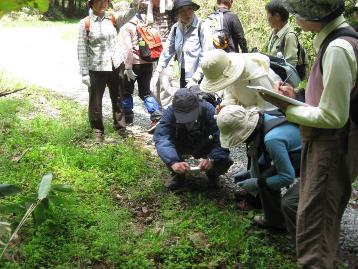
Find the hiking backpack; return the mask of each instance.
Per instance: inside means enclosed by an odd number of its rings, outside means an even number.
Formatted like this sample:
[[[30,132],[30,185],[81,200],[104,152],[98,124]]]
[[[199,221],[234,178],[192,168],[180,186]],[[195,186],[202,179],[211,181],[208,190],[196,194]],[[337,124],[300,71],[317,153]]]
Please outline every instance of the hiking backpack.
[[[278,50],[279,51],[283,54],[285,46],[286,35],[290,33],[294,34],[296,38],[297,42],[297,47],[298,49],[297,54],[297,63],[295,67],[300,78],[302,80],[306,78],[307,66],[308,64],[306,60],[306,54],[305,49],[301,43],[298,38],[298,36],[295,32],[289,31],[291,32],[288,32],[284,35],[280,44]]]
[[[354,29],[350,27],[343,27],[345,28],[340,28],[330,33],[323,42],[320,49],[321,56],[320,61],[320,70],[323,75],[323,67],[322,62],[323,56],[328,46],[332,41],[336,39],[341,38],[349,42],[352,46],[353,47],[356,58],[357,60],[358,58],[358,33],[354,31]],[[350,113],[349,111],[350,118],[357,127],[358,125],[358,72],[356,78],[356,83],[351,93],[350,100]],[[356,42],[352,42],[351,40],[343,38],[346,37],[350,38],[349,37],[353,38],[357,40]]]
[[[158,60],[163,49],[163,47],[160,36],[159,32],[154,28],[148,25],[141,21],[135,23],[131,21],[131,23],[135,25],[139,43],[138,49],[136,53],[142,60],[149,62],[153,62]]]
[[[223,49],[223,50],[227,49],[229,45],[230,35],[226,29],[224,27],[224,12],[219,11],[215,11],[208,16],[206,20],[205,20],[212,32],[213,44],[216,49]]]
[[[87,39],[89,39],[90,27],[90,16],[88,16],[84,18],[85,27],[86,35]],[[113,14],[108,15],[110,16],[111,21],[117,32],[118,32],[117,27],[116,20]]]
[[[285,59],[269,55],[265,55],[269,57],[270,61],[270,67],[282,80],[288,83],[294,87],[298,86],[301,80],[296,68],[286,61]]]

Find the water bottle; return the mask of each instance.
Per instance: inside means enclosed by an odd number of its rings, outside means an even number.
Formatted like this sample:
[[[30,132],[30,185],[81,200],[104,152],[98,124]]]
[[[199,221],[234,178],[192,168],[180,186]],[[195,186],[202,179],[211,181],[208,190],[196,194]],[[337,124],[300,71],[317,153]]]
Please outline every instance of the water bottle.
[[[151,54],[149,49],[146,45],[146,42],[144,40],[140,40],[142,41],[139,41],[139,50],[140,58],[144,59],[150,57]]]

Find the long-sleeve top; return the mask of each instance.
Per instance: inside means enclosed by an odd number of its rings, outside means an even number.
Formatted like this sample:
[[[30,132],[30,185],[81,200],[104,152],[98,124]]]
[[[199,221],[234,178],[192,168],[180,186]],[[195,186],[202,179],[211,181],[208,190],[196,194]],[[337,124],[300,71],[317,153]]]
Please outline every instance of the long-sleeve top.
[[[80,72],[83,76],[89,74],[89,70],[96,71],[112,71],[112,67],[117,68],[124,60],[125,56],[119,44],[118,35],[116,29],[112,23],[111,16],[107,13],[101,18],[92,13],[90,16],[90,30],[88,36],[85,27],[85,19],[81,19],[79,26],[78,49],[78,57],[80,69]],[[125,14],[119,14],[116,18],[116,27],[119,28],[131,19],[136,14],[136,9],[129,9]]]
[[[120,41],[120,45],[126,57],[125,57],[124,61],[125,65],[125,69],[132,69],[132,65],[135,64],[149,64],[149,62],[142,60],[137,53],[137,52],[139,48],[139,39],[136,26],[139,21],[140,23],[140,19],[135,16],[128,23],[124,24],[124,26],[120,28],[119,37]]]
[[[323,85],[324,89],[318,107],[310,106],[311,107],[289,105],[285,112],[288,120],[305,126],[319,128],[342,128],[347,122],[349,115],[349,104],[351,91],[356,82],[357,68],[357,64],[353,48],[348,41],[338,38],[329,44],[322,58],[323,76]],[[349,27],[342,15],[337,18],[326,25],[315,37],[313,44],[316,51],[318,52],[321,45],[325,38],[334,30],[341,27]]]
[[[170,166],[175,163],[181,161],[181,154],[190,154],[196,158],[209,158],[216,162],[228,159],[229,155],[229,150],[221,147],[219,137],[219,130],[214,117],[215,113],[215,109],[211,104],[204,102],[205,109],[201,110],[203,114],[199,118],[201,133],[194,135],[190,134],[184,129],[178,129],[172,106],[169,106],[164,112],[156,129],[153,137],[158,154],[162,161],[168,166]]]
[[[276,33],[273,32],[271,35],[268,46],[268,54],[273,56],[277,56],[277,53],[280,51],[283,55],[286,61],[291,64],[291,65],[296,66],[298,61],[298,42],[297,38],[295,34],[288,23],[286,23],[285,26]],[[281,51],[281,46],[282,42],[286,42],[284,44],[283,51]]]
[[[221,7],[216,10],[223,13],[224,19],[223,24],[224,30],[225,28],[229,34],[230,32],[229,48],[225,51],[230,52],[240,52],[239,49],[239,45],[242,53],[246,53],[248,52],[247,43],[242,25],[238,15],[230,11],[227,8]]]
[[[301,151],[301,144],[300,131],[298,126],[294,124],[288,123],[284,123],[274,128],[267,133],[264,138],[264,142],[266,150],[276,169],[277,174],[271,176],[266,179],[266,183],[268,187],[274,190],[279,190],[283,187],[290,185],[294,182],[295,174],[295,168],[300,168],[300,159],[290,159],[289,153]],[[264,121],[267,121],[276,117],[264,114]]]
[[[246,108],[257,107],[262,110],[271,110],[275,108],[274,106],[262,99],[254,89],[247,88],[247,86],[262,86],[268,89],[273,89],[275,81],[282,79],[270,69],[270,61],[268,57],[259,53],[246,53],[240,54],[244,62],[244,68],[243,72],[238,80],[224,90],[222,105],[240,105],[246,107]]]
[[[205,52],[213,49],[212,37],[211,32],[201,21],[199,17],[195,16],[192,23],[189,27],[184,29],[183,25],[179,22],[176,22],[172,27],[170,31],[169,36],[164,46],[164,49],[159,59],[156,70],[160,72],[165,68],[166,68],[173,56],[176,55],[179,63],[179,68],[185,69],[185,75],[186,81],[193,77],[198,81],[202,78],[203,74],[200,65]],[[200,27],[200,33],[198,32]]]

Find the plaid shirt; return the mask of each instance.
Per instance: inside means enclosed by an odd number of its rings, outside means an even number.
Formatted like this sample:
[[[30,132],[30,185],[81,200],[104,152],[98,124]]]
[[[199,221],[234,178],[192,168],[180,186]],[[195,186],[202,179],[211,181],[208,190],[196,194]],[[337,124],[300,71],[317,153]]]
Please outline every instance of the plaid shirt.
[[[89,70],[94,71],[112,71],[114,66],[115,69],[122,63],[125,57],[119,43],[116,29],[112,23],[110,15],[106,14],[101,18],[91,13],[90,18],[90,31],[87,38],[87,33],[85,27],[85,18],[80,21],[78,44],[78,57],[80,68],[80,73],[83,75],[89,74]],[[135,15],[136,11],[135,9],[130,9],[124,14],[120,14],[116,19],[117,28],[119,28],[128,21]]]

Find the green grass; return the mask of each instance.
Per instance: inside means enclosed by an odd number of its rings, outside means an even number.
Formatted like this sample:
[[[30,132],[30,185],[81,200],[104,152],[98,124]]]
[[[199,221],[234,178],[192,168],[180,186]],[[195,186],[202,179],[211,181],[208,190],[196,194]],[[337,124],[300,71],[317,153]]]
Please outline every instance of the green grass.
[[[168,177],[168,172],[157,157],[153,156],[132,139],[121,141],[110,125],[110,119],[106,119],[107,142],[100,145],[93,143],[93,136],[87,122],[86,109],[73,102],[51,94],[47,90],[30,87],[22,93],[0,99],[0,182],[16,184],[24,190],[20,194],[1,200],[2,204],[20,203],[28,195],[36,192],[41,177],[50,171],[54,176],[54,183],[69,185],[74,191],[70,193],[62,193],[51,203],[48,218],[42,225],[36,227],[30,219],[13,244],[8,248],[6,257],[0,260],[0,268],[180,268],[298,268],[290,258],[295,255],[285,236],[268,234],[270,233],[251,227],[252,214],[237,213],[233,205],[233,201],[224,194],[205,191],[199,192],[189,192],[179,195],[167,192],[163,185],[163,178]],[[10,78],[1,81],[0,89],[22,86],[18,81]],[[0,213],[0,219],[4,218],[15,225],[22,216],[16,215],[5,215]],[[13,156],[22,152],[29,149],[18,164],[12,160]]]

